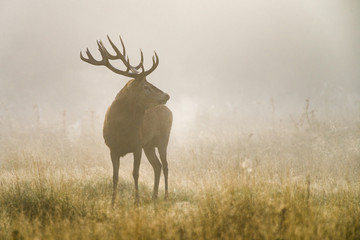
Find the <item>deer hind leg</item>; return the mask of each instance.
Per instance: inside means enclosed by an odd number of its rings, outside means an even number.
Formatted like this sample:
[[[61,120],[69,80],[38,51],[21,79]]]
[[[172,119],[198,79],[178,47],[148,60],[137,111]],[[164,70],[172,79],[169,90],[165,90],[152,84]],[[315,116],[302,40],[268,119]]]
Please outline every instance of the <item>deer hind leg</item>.
[[[168,197],[168,170],[167,153],[167,144],[160,144],[158,147],[158,149],[160,157],[162,164],[164,176],[165,182],[165,199],[169,198]]]
[[[148,160],[152,166],[154,170],[154,186],[153,195],[152,197],[154,200],[157,199],[158,194],[159,180],[160,180],[161,168],[162,166],[155,152],[155,147],[153,146],[145,146],[144,149],[144,151]]]
[[[134,157],[133,171],[133,175],[135,186],[135,203],[138,204],[139,204],[138,182],[139,174],[139,169],[141,160],[142,150],[141,148],[140,148],[133,153]]]
[[[110,153],[113,167],[113,190],[112,201],[111,203],[113,207],[116,199],[117,190],[118,178],[118,177],[120,162],[120,155],[117,154],[113,152]]]

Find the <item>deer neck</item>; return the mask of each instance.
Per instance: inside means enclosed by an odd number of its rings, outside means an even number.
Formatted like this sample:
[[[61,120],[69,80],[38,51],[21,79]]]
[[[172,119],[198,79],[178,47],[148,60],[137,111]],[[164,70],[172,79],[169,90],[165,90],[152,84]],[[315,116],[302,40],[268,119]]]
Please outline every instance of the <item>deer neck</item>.
[[[131,102],[121,101],[116,101],[112,104],[115,104],[117,109],[118,109],[120,117],[119,120],[123,125],[124,123],[124,127],[129,127],[133,126],[140,127],[142,123],[145,111],[145,108],[143,108]]]
[[[141,128],[144,116],[145,109],[140,108],[129,104],[128,102],[124,101],[115,100],[109,108],[105,118],[103,133],[105,142],[109,147],[112,151],[116,151],[122,156],[128,153],[133,152],[141,146]]]

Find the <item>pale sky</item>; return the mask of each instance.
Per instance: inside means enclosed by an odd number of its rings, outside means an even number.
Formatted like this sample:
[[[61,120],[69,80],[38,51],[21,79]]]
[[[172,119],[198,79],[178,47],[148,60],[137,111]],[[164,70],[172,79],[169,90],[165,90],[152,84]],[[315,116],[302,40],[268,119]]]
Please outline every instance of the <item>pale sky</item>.
[[[226,106],[248,114],[256,104],[268,105],[270,98],[274,99],[279,111],[290,111],[295,107],[301,108],[306,98],[310,98],[317,109],[346,106],[356,107],[360,98],[360,2],[356,0],[241,0],[196,1],[192,0],[172,1],[167,0],[141,1],[119,0],[114,1],[14,0],[0,0],[0,65],[0,106],[20,116],[31,111],[34,104],[38,104],[44,113],[57,114],[64,110],[80,113],[93,110],[102,114],[128,79],[115,74],[106,68],[89,65],[80,60],[79,53],[87,48],[98,58],[96,39],[105,42],[107,34],[119,45],[118,35],[122,36],[130,58],[135,64],[139,59],[139,48],[144,51],[147,66],[151,66],[151,58],[154,50],[159,54],[160,66],[148,77],[149,81],[171,95],[168,105],[176,112],[202,108],[215,109]]]

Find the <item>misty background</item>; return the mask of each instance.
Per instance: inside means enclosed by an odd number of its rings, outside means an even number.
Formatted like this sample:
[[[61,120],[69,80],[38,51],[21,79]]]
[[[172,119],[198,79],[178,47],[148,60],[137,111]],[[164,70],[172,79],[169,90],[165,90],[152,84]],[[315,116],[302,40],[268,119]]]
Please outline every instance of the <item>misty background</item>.
[[[117,93],[129,79],[113,73],[105,67],[92,66],[80,60],[79,53],[88,47],[92,54],[99,59],[96,40],[101,40],[110,48],[105,36],[109,36],[120,47],[119,34],[123,38],[131,63],[137,63],[140,58],[140,47],[144,53],[146,66],[150,67],[154,49],[161,59],[158,67],[147,79],[172,97],[167,105],[174,111],[174,131],[180,132],[200,117],[216,118],[234,113],[237,118],[250,121],[269,120],[275,111],[277,117],[287,119],[289,115],[303,112],[306,98],[319,118],[341,118],[360,119],[360,2],[356,0],[281,0],[173,1],[158,0],[148,1],[119,0],[115,1],[11,0],[1,0],[0,5],[0,116],[10,115],[26,124],[34,120],[37,111],[42,121],[61,119],[65,111],[69,122],[74,124],[85,115],[95,114],[100,129],[105,112]]]

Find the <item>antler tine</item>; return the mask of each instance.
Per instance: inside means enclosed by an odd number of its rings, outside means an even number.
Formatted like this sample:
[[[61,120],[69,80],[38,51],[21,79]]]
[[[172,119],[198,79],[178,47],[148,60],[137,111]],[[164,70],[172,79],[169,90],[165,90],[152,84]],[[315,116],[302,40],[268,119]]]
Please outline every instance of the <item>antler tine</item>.
[[[124,64],[128,64],[126,62],[126,55],[125,46],[124,46],[122,41],[120,37],[120,39],[123,47],[123,53],[120,52],[120,51],[112,41],[109,36],[107,36],[108,40],[110,43],[110,44],[114,50],[116,54],[117,55],[111,55],[107,50],[107,53],[109,57],[109,59],[113,60],[118,59],[122,60]]]
[[[138,69],[139,70],[141,67],[142,71],[140,74],[142,74],[145,72],[143,64],[144,60],[144,58],[142,50],[140,48],[141,58],[140,63],[136,66],[132,66],[130,63],[129,57],[127,56],[126,55],[126,50],[125,45],[120,35],[119,38],[123,49],[122,54],[120,51],[113,42],[107,34],[107,36],[108,40],[112,47],[116,53],[116,55],[112,55],[108,52],[104,46],[100,40],[100,42],[104,51],[107,55],[110,60],[120,59],[126,66],[128,71],[129,68],[133,73],[135,73],[139,74]],[[153,70],[152,71],[148,73],[150,74]],[[154,65],[154,60],[153,63]],[[149,74],[144,74],[147,75]]]
[[[84,58],[81,51],[80,52],[80,57],[82,60],[87,62],[88,59]]]
[[[117,55],[115,56],[111,55],[107,50],[101,40],[99,41],[97,41],[97,42],[99,49],[100,52],[103,58],[105,63],[104,65],[108,67],[111,66],[111,68],[116,69],[110,64],[109,60],[118,59],[122,60],[122,61],[125,65],[127,68],[125,72],[123,73],[129,73],[130,69],[131,71],[131,66],[129,65],[129,61],[124,61],[122,57],[123,57],[119,51],[114,44],[114,49],[117,53]],[[110,58],[108,57],[111,56]],[[120,69],[119,71],[121,71]]]
[[[144,59],[142,50],[140,48],[141,58],[140,63],[136,66],[133,67],[137,70],[139,70],[141,67],[143,73],[144,71],[144,66],[143,65]]]
[[[122,54],[120,51],[112,41],[108,35],[107,37],[111,45],[116,53],[116,55],[112,55],[110,54],[106,51],[109,56],[109,59],[113,60],[116,59],[120,59],[126,66],[129,69],[134,73],[138,73],[139,66],[137,66],[135,67],[130,64],[129,58],[130,57],[126,56],[126,49],[122,39],[121,36],[119,36],[121,44],[123,49]]]
[[[146,76],[152,73],[157,67],[159,63],[159,58],[156,52],[154,50],[155,58],[153,55],[152,59],[153,63],[152,67],[148,70],[144,72],[144,71],[140,74]]]
[[[82,54],[82,52],[80,52],[80,58],[84,61],[94,65],[104,65],[104,59],[103,59],[99,61],[94,58],[90,52],[88,48],[86,50],[86,54],[88,58],[85,58]]]
[[[108,62],[108,53],[103,44],[101,40],[97,40],[98,49],[101,54],[102,58],[104,63]]]
[[[156,57],[152,56],[153,65],[149,70],[145,71],[143,63],[144,62],[144,58],[142,50],[140,48],[141,58],[140,63],[136,66],[132,66],[128,56],[126,56],[126,51],[125,46],[121,37],[120,36],[120,40],[123,50],[123,54],[111,40],[109,36],[107,36],[110,43],[116,54],[117,55],[113,55],[108,52],[101,40],[97,40],[97,46],[102,58],[101,60],[97,60],[93,57],[88,48],[87,48],[85,52],[87,56],[87,58],[82,55],[82,52],[80,52],[80,58],[84,61],[93,65],[103,65],[112,71],[116,73],[124,76],[136,78],[140,76],[144,77],[148,75],[154,71],[157,67],[159,63],[158,55],[154,52]],[[126,67],[125,71],[118,69],[111,65],[110,60],[114,60],[118,59],[122,61]],[[141,67],[142,71],[138,72]]]
[[[126,54],[126,49],[122,39],[120,35],[119,37],[122,45],[123,51],[123,55],[125,58]]]
[[[85,58],[80,51],[80,58],[84,61],[93,65],[101,65],[105,66],[112,71],[118,74],[129,77],[133,77],[135,78],[139,75],[136,73],[130,73],[130,66],[126,64],[127,69],[124,71],[118,69],[111,65],[108,58],[108,53],[102,42],[103,41],[97,41],[98,48],[100,53],[102,57],[103,58],[99,61],[94,58],[87,47],[86,52],[86,54],[88,58]]]
[[[138,74],[137,70],[132,66],[131,67],[130,61],[128,55],[126,59],[127,65],[127,71],[131,70],[132,72]]]

